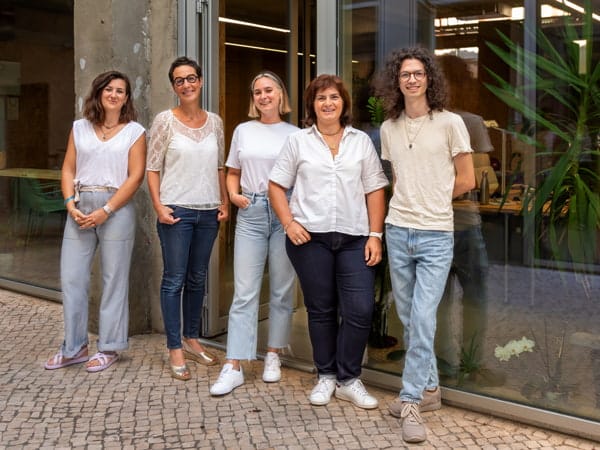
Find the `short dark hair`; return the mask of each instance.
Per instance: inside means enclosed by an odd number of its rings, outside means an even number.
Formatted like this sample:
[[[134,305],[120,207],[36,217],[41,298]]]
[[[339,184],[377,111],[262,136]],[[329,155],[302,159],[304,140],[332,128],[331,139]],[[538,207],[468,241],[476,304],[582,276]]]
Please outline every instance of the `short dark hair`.
[[[340,125],[344,127],[351,124],[352,120],[351,111],[351,99],[349,93],[345,87],[342,79],[335,75],[323,74],[312,80],[304,92],[305,112],[304,126],[310,126],[315,124],[317,119],[314,107],[314,103],[317,93],[322,90],[332,87],[338,90],[343,101],[343,106],[342,113],[340,117]]]
[[[181,56],[174,60],[171,64],[168,74],[171,85],[174,83],[173,73],[176,68],[180,66],[190,66],[195,70],[196,74],[199,78],[202,78],[202,70],[200,66],[196,61],[185,56]]]
[[[101,98],[102,93],[106,86],[114,79],[120,79],[124,81],[126,86],[126,94],[127,98],[120,112],[119,123],[126,123],[137,119],[137,114],[131,96],[131,84],[128,77],[124,73],[117,71],[109,71],[100,74],[93,80],[90,91],[84,102],[83,116],[92,123],[97,125],[103,123],[105,119],[105,113],[102,105]]]
[[[397,119],[405,108],[405,101],[399,85],[399,75],[402,64],[406,59],[416,59],[423,63],[427,76],[428,85],[426,92],[427,102],[431,111],[436,110],[440,111],[445,107],[446,97],[446,91],[444,78],[442,72],[438,67],[432,54],[426,48],[420,47],[405,48],[392,52],[387,59],[385,66],[381,74],[377,78],[375,89],[376,96],[383,98],[384,106],[386,113],[386,118]]]

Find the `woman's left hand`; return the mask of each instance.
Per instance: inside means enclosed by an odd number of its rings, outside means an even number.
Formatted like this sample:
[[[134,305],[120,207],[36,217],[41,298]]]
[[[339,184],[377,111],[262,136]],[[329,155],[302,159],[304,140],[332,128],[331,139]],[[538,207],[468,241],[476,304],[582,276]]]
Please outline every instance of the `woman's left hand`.
[[[102,208],[98,208],[89,214],[84,216],[85,217],[80,217],[78,223],[81,229],[86,229],[93,228],[102,224],[108,219],[108,215]]]
[[[369,237],[365,246],[365,259],[367,266],[373,266],[381,262],[382,258],[382,243],[380,238],[372,236]]]

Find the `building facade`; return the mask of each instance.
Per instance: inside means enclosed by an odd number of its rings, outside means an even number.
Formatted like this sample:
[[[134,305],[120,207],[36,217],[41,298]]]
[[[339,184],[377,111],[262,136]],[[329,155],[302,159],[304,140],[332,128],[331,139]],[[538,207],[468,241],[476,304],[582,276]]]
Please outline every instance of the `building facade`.
[[[483,205],[477,191],[455,203],[456,233],[455,261],[439,313],[436,349],[445,401],[600,440],[600,243],[598,239],[600,204],[598,114],[598,90],[585,90],[600,75],[600,6],[597,1],[536,0],[470,1],[460,0],[263,0],[259,7],[251,0],[7,0],[0,3],[0,206],[0,286],[60,301],[59,258],[62,230],[66,217],[59,188],[60,167],[72,119],[81,117],[82,105],[93,77],[104,70],[117,69],[130,75],[140,122],[148,128],[155,114],[176,104],[166,73],[173,58],[184,54],[200,60],[204,73],[203,107],[222,115],[228,145],[235,125],[247,119],[247,88],[255,73],[265,68],[275,71],[286,81],[293,109],[288,121],[301,126],[303,88],[317,73],[338,73],[345,81],[352,95],[354,125],[368,132],[377,145],[379,117],[371,83],[391,50],[409,45],[424,45],[439,55],[450,89],[450,106],[468,121],[484,119],[486,138],[473,139],[478,180],[487,174],[491,200]],[[158,292],[162,268],[153,210],[145,186],[135,195],[138,221],[130,288],[131,334],[162,330]],[[400,385],[403,360],[402,329],[391,300],[389,282],[382,266],[371,339],[365,358],[364,377],[368,382],[395,389]],[[212,257],[204,319],[204,337],[215,345],[224,345],[232,291],[234,213],[230,222],[222,225]],[[290,364],[310,368],[312,359],[300,292],[295,313]],[[492,89],[504,81],[519,95],[503,101]],[[98,308],[100,276],[95,268],[91,295],[92,311]],[[590,201],[581,205],[573,195],[565,200],[551,193],[573,191]],[[261,330],[268,319],[266,290],[261,307]],[[555,73],[541,57],[564,62]],[[559,178],[564,182],[551,190],[546,182]],[[90,328],[95,329],[95,316],[92,312]]]

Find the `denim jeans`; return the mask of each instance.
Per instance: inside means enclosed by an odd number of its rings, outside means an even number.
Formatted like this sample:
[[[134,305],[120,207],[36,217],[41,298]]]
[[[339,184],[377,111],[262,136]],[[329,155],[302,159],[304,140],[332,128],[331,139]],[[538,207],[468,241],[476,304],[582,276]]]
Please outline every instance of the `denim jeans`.
[[[177,206],[169,205],[173,210],[173,216],[181,220],[171,226],[157,222],[158,235],[160,239],[163,259],[163,274],[160,293],[161,307],[167,340],[167,349],[177,349],[182,347],[181,330],[181,318],[183,314],[183,336],[187,338],[196,338],[200,336],[202,307],[204,302],[207,273],[212,247],[218,232],[217,210],[195,210]]]
[[[476,357],[482,349],[485,334],[487,327],[487,285],[488,263],[487,252],[480,225],[476,225],[460,230],[454,230],[454,257],[451,272],[455,274],[459,281],[463,292],[462,300],[463,310],[463,347],[468,348],[473,344]]]
[[[229,312],[227,350],[227,359],[235,359],[239,360],[256,359],[258,318],[259,303],[265,265],[268,260],[269,296],[269,325],[268,346],[274,348],[284,348],[288,345],[293,307],[293,296],[295,275],[294,270],[285,251],[285,241],[286,237],[281,224],[271,207],[267,196],[263,194],[244,194],[251,202],[246,209],[238,209],[234,251],[234,296]]]
[[[375,267],[367,266],[364,259],[364,253],[367,237],[361,236],[353,236],[335,232],[328,233],[311,233],[311,239],[308,243],[298,246],[292,244],[290,240],[286,238],[286,250],[299,278],[304,296],[304,300],[308,315],[308,327],[313,350],[313,358],[320,377],[335,375],[338,381],[345,383],[360,376],[362,359],[370,331],[374,305],[374,289]]]
[[[404,328],[404,343],[407,348],[400,395],[401,401],[418,402],[422,400],[423,389],[438,387],[439,381],[434,346],[437,308],[442,297],[453,256],[453,232],[421,230],[393,226],[386,224],[386,240],[393,294],[397,311]]]
[[[128,301],[129,273],[135,233],[135,207],[130,203],[117,210],[102,224],[94,228],[82,230],[72,217],[67,217],[62,245],[60,264],[65,336],[61,350],[66,357],[74,357],[83,346],[88,344],[88,310],[90,278],[93,260],[96,248],[100,247],[100,259],[102,274],[102,290],[99,314],[99,330],[97,347],[99,351],[120,351],[128,348]],[[103,206],[113,194],[112,192],[81,192],[80,200],[77,206],[83,213],[88,213]]]

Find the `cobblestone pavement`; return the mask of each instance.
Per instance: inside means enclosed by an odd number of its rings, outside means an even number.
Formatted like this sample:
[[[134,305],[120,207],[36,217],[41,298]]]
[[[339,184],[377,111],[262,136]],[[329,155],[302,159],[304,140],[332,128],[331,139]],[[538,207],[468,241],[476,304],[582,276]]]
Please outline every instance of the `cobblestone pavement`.
[[[369,391],[380,399],[380,408],[369,411],[358,409],[349,403],[333,399],[327,407],[312,407],[306,398],[314,383],[314,375],[284,367],[282,383],[266,384],[261,381],[262,362],[244,363],[246,383],[231,394],[221,398],[212,398],[207,391],[218,375],[221,366],[190,365],[194,378],[187,382],[172,380],[169,374],[163,335],[136,335],[130,339],[130,348],[114,366],[100,373],[88,374],[82,365],[51,371],[44,370],[42,364],[59,346],[63,336],[62,305],[6,291],[0,291],[0,448],[48,449],[53,448],[111,449],[182,448],[217,449],[342,449],[405,448],[400,437],[400,422],[387,413],[387,407],[397,393],[369,387]],[[414,447],[442,449],[455,448],[478,449],[595,448],[596,443],[444,405],[442,410],[425,414],[429,435],[428,442]],[[91,336],[90,354],[95,348],[95,336]]]

